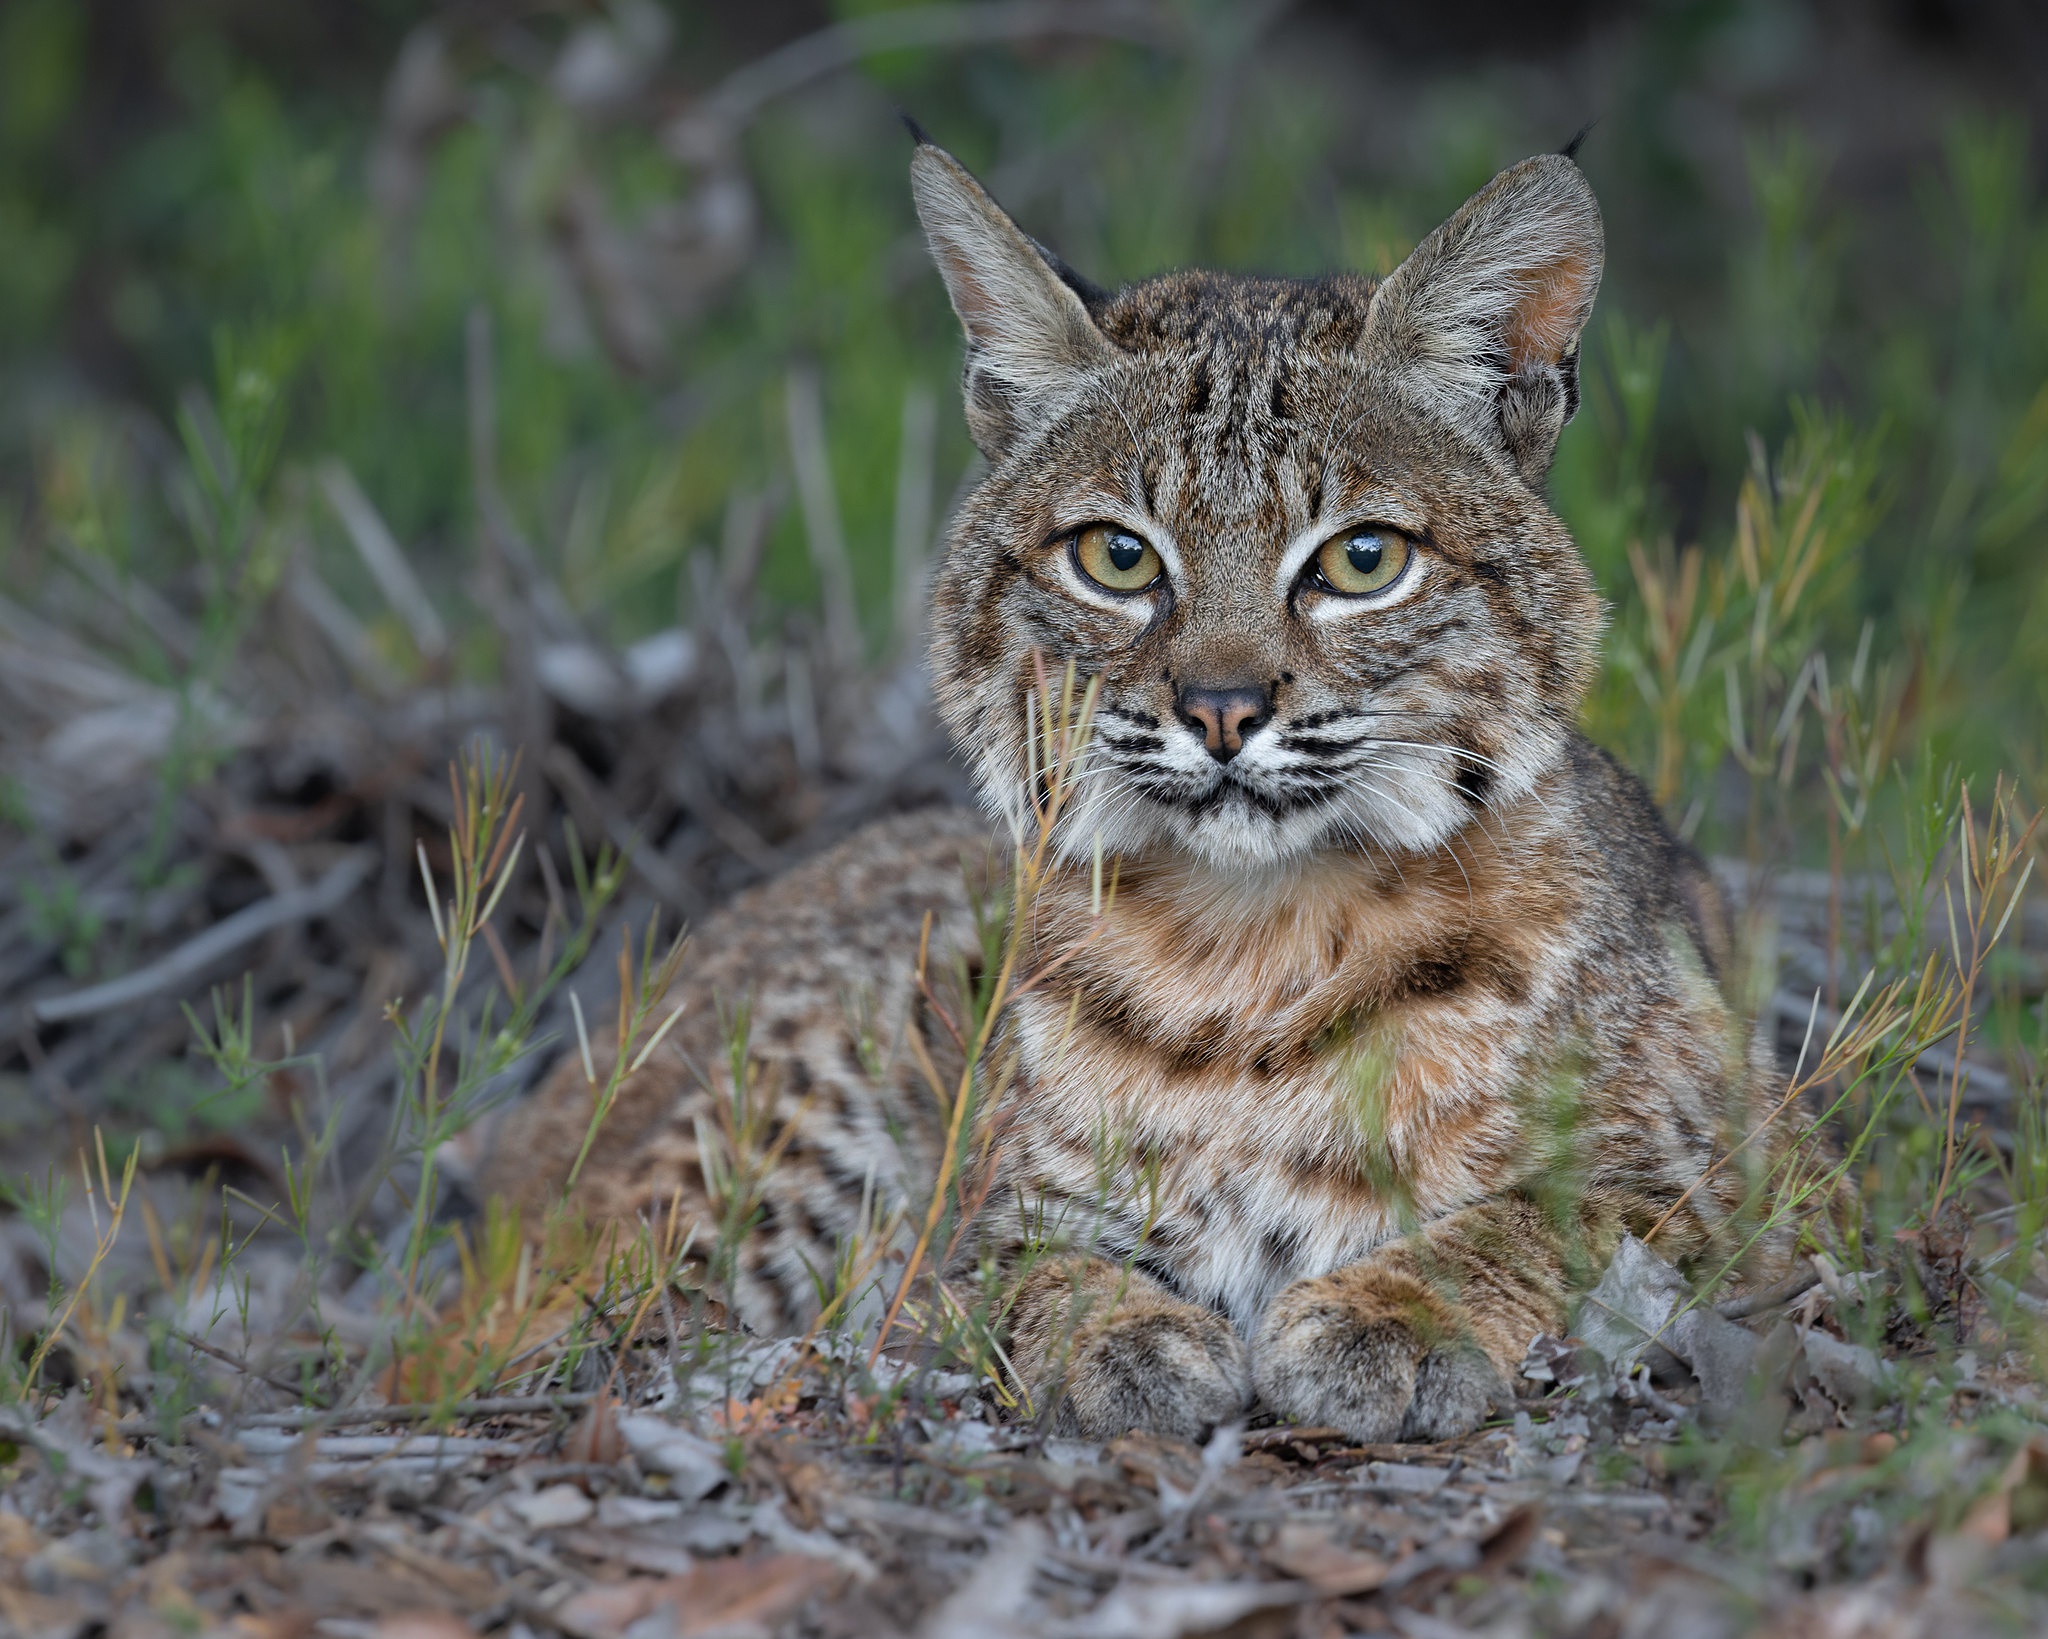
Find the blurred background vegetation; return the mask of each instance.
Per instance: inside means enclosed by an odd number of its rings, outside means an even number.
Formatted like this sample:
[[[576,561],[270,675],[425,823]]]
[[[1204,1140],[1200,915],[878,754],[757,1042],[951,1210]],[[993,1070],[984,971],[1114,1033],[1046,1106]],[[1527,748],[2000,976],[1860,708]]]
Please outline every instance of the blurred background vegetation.
[[[1290,273],[1388,266],[1495,169],[1596,121],[1581,156],[1608,212],[1610,270],[1586,353],[1587,408],[1565,438],[1552,489],[1617,608],[1611,667],[1590,726],[1646,770],[1681,824],[1718,848],[1818,851],[1828,807],[1856,823],[1890,763],[1922,752],[2039,784],[2048,688],[2048,223],[2036,174],[2048,26],[2023,0],[1574,0],[1573,4],[983,3],[893,9],[874,0],[405,5],[395,0],[7,0],[0,33],[0,576],[24,600],[84,554],[226,624],[304,551],[402,674],[430,663],[384,603],[311,475],[339,456],[382,512],[451,623],[454,676],[493,677],[499,636],[475,611],[478,529],[465,405],[465,327],[478,311],[496,326],[501,477],[518,523],[586,626],[621,645],[689,615],[691,550],[719,539],[732,497],[787,484],[790,369],[814,367],[865,641],[880,654],[895,631],[899,451],[923,393],[938,395],[937,494],[942,501],[971,458],[950,397],[956,333],[915,231],[894,107],[912,109],[1032,230],[1103,282],[1193,261]],[[213,563],[190,514],[191,450],[235,447],[239,485],[264,521],[233,564]],[[771,600],[798,609],[817,595],[800,509],[780,507],[761,576]],[[143,618],[133,622],[131,664],[175,670]]]

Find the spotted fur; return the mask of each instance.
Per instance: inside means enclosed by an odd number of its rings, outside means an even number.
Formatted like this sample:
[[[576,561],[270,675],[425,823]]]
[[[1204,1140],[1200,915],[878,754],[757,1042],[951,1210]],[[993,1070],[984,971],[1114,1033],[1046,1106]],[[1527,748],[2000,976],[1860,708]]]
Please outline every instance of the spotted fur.
[[[1586,180],[1564,156],[1531,159],[1496,178],[1386,279],[1265,280],[1189,271],[1097,292],[1026,236],[949,155],[919,146],[912,189],[967,339],[966,414],[989,467],[953,521],[935,590],[932,669],[939,709],[997,821],[1023,825],[1032,774],[1024,699],[1039,658],[1103,680],[1086,773],[1058,840],[1062,864],[1034,914],[1034,958],[1065,955],[1055,977],[1017,1003],[1002,1047],[1016,1071],[1001,1179],[973,1249],[1019,1271],[1008,1353],[1032,1384],[1063,1388],[1066,1424],[1099,1435],[1138,1425],[1191,1434],[1252,1402],[1370,1439],[1442,1436],[1475,1426],[1536,1331],[1562,1326],[1571,1292],[1625,1230],[1648,1231],[1744,1126],[1772,1071],[1717,985],[1725,944],[1699,862],[1671,839],[1638,783],[1575,730],[1602,619],[1589,573],[1540,490],[1559,431],[1577,402],[1576,350],[1601,274],[1601,222]],[[875,1178],[913,1200],[936,1152],[930,1105],[899,1046],[915,1020],[908,975],[927,908],[942,951],[971,945],[967,888],[983,833],[958,816],[882,826],[712,919],[686,980],[693,1010],[668,1049],[631,1081],[576,1199],[599,1217],[641,1212],[673,1190],[702,1206],[696,1140],[717,995],[755,997],[755,1049],[785,1086],[794,1138],[744,1259],[743,1315],[755,1326],[799,1325],[816,1307],[812,1280]],[[511,1178],[534,1193],[580,1139],[589,1099],[572,1064],[513,1121]],[[1367,523],[1402,530],[1416,548],[1385,594],[1351,599],[1315,585],[1307,566],[1323,541]],[[1119,595],[1081,573],[1072,542],[1098,521],[1150,542],[1165,568],[1151,589]],[[1683,1257],[1724,1234],[1736,1186],[1726,1170],[1671,1219],[1661,1244]],[[889,1061],[863,1064],[847,1021],[853,991]],[[1226,754],[1198,702],[1246,699]],[[1095,911],[1091,860],[1101,851],[1117,882],[1108,911]]]

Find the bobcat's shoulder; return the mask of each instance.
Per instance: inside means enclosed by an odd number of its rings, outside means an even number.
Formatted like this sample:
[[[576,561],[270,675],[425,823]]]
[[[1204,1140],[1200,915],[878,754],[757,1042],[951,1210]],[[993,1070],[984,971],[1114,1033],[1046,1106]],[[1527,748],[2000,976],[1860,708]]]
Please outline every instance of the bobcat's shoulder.
[[[756,1095],[771,1102],[769,1132],[795,1129],[768,1184],[738,1298],[743,1317],[765,1330],[802,1319],[815,1305],[812,1271],[827,1269],[871,1182],[887,1198],[929,1167],[931,1097],[920,1088],[911,1097],[902,1036],[914,1003],[914,965],[928,917],[939,964],[972,945],[976,890],[988,880],[993,838],[984,821],[968,811],[940,807],[877,821],[830,850],[739,896],[692,931],[674,991],[654,1013],[661,1020],[680,1002],[682,1015],[643,1068],[625,1078],[567,1200],[571,1211],[588,1222],[631,1222],[667,1212],[678,1195],[708,1247],[716,1215],[704,1171],[699,1124],[719,1125],[718,1103],[732,1096],[729,1048],[742,1015]],[[589,1128],[595,1101],[579,1053],[567,1051],[542,1086],[482,1136],[472,1193],[507,1198],[535,1225],[550,1211]],[[601,1085],[615,1063],[616,1043],[608,1032],[594,1040],[594,1068]]]

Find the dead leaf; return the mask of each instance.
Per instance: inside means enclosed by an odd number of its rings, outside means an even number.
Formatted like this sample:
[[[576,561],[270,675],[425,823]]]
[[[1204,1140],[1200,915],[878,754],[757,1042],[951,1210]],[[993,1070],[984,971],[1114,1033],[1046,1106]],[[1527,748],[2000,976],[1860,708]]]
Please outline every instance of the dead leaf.
[[[1868,1348],[1839,1340],[1816,1328],[1805,1333],[1800,1340],[1803,1370],[1835,1404],[1846,1409],[1871,1403],[1894,1388],[1900,1375],[1897,1367]]]
[[[1677,1270],[1633,1235],[1625,1235],[1596,1286],[1582,1299],[1575,1334],[1604,1360],[1626,1373],[1647,1354],[1659,1348],[1674,1315],[1693,1299],[1691,1287]]]
[[[1166,1487],[1182,1493],[1190,1492],[1201,1478],[1201,1455],[1188,1442],[1140,1430],[1121,1437],[1108,1444],[1107,1455],[1137,1484],[1163,1494]]]
[[[1024,1639],[1025,1630],[1018,1619],[1029,1600],[1031,1579],[1047,1547],[1045,1531],[1036,1521],[1026,1519],[1017,1521],[954,1592],[929,1613],[918,1631],[919,1639]]]
[[[308,1497],[287,1497],[271,1504],[263,1514],[263,1534],[272,1541],[281,1544],[289,1544],[326,1529],[333,1524],[332,1514],[315,1499]]]
[[[401,1565],[334,1558],[318,1558],[299,1563],[291,1569],[296,1592],[318,1616],[356,1616],[379,1618],[434,1605],[455,1607],[461,1602],[426,1578]]]
[[[304,1606],[289,1606],[277,1610],[239,1613],[230,1618],[228,1629],[239,1639],[302,1639],[314,1631],[315,1613]]]
[[[540,1531],[582,1524],[593,1516],[596,1508],[589,1497],[576,1486],[564,1483],[551,1486],[527,1495],[509,1497],[504,1505],[531,1530]]]
[[[20,1514],[9,1511],[0,1511],[0,1559],[19,1563],[31,1558],[41,1548],[41,1539],[30,1524]]]
[[[670,1493],[686,1502],[700,1499],[731,1479],[723,1448],[662,1417],[647,1413],[619,1413],[612,1419],[618,1435],[646,1473],[666,1475]]]
[[[2000,1491],[1974,1505],[1957,1529],[1934,1536],[1926,1543],[1925,1563],[1928,1580],[1937,1587],[1957,1590],[1972,1581],[1985,1566],[1995,1549],[2010,1536],[2009,1495]]]
[[[766,1629],[813,1597],[843,1582],[841,1571],[820,1560],[798,1555],[772,1555],[705,1562],[685,1575],[596,1586],[572,1596],[554,1612],[562,1626],[589,1639],[612,1639],[631,1627],[647,1639],[683,1639],[713,1631]],[[642,1626],[647,1618],[665,1615],[666,1620]]]
[[[1519,1370],[1522,1377],[1531,1381],[1551,1385],[1561,1391],[1585,1383],[1599,1372],[1602,1363],[1597,1353],[1576,1337],[1560,1338],[1548,1333],[1540,1333],[1531,1341]]]
[[[617,1463],[625,1454],[625,1443],[617,1428],[618,1401],[611,1396],[603,1395],[593,1401],[564,1438],[563,1459],[569,1462],[608,1465]]]
[[[1094,1639],[1178,1639],[1181,1635],[1208,1633],[1229,1627],[1255,1611],[1296,1602],[1298,1592],[1287,1585],[1268,1582],[1136,1582],[1122,1579],[1085,1619],[1085,1626],[1063,1630],[1084,1632]]]
[[[447,1611],[413,1610],[387,1616],[377,1623],[375,1631],[378,1639],[474,1639],[473,1631],[467,1622]]]
[[[2031,1517],[2036,1508],[2043,1477],[2048,1475],[2048,1443],[2037,1439],[2019,1448],[2002,1472],[1994,1490],[1974,1503],[1954,1530],[1931,1537],[1925,1545],[1924,1558],[1927,1580],[1939,1588],[1961,1588],[1981,1571],[1995,1550],[2013,1535],[2015,1500],[2020,1502],[2023,1517]]]
[[[1271,1565],[1312,1585],[1321,1594],[1332,1596],[1356,1595],[1381,1587],[1389,1572],[1389,1563],[1377,1555],[1337,1544],[1331,1527],[1308,1521],[1292,1521],[1282,1526],[1274,1543],[1266,1550],[1265,1557]]]
[[[0,1630],[23,1635],[69,1635],[83,1633],[93,1624],[94,1613],[69,1600],[35,1594],[0,1584]]]
[[[688,1577],[663,1579],[635,1578],[620,1582],[601,1584],[571,1596],[554,1613],[557,1620],[569,1631],[599,1639],[619,1633],[651,1611],[677,1584],[687,1581]]]
[[[823,1465],[813,1462],[799,1462],[779,1469],[779,1474],[797,1524],[807,1529],[816,1529],[821,1520],[820,1507],[833,1501],[838,1489],[831,1474]]]

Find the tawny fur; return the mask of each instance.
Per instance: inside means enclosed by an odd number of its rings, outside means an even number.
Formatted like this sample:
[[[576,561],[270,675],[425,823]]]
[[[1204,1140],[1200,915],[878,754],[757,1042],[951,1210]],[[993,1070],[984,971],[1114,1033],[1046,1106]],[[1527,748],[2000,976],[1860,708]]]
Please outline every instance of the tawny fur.
[[[1690,1189],[1659,1244],[1681,1258],[1724,1239],[1741,1183],[1733,1168],[1694,1188],[1763,1101],[1773,1070],[1718,988],[1727,945],[1699,862],[1670,838],[1638,783],[1575,732],[1602,616],[1589,574],[1539,486],[1575,401],[1577,345],[1600,277],[1600,219],[1583,177],[1561,156],[1528,161],[1497,178],[1382,284],[1175,274],[1106,294],[1083,284],[1027,238],[948,156],[924,146],[912,166],[918,204],[968,339],[966,404],[990,467],[953,522],[935,590],[932,671],[941,712],[996,816],[1021,824],[1031,775],[1024,698],[1040,661],[1102,678],[1096,737],[1032,931],[1031,961],[1066,960],[1012,1011],[998,1052],[1013,1072],[1000,1182],[966,1251],[1020,1272],[1008,1318],[1010,1358],[1076,1430],[1196,1432],[1252,1403],[1371,1439],[1449,1436],[1480,1421],[1536,1331],[1562,1326],[1571,1295],[1626,1229],[1645,1233]],[[741,1261],[740,1314],[756,1328],[799,1327],[865,1192],[919,1202],[941,1139],[904,1037],[921,1029],[910,976],[927,910],[941,962],[973,948],[970,879],[993,869],[982,824],[957,814],[890,821],[727,909],[701,929],[682,984],[692,1010],[614,1110],[570,1205],[601,1220],[656,1212],[676,1197],[711,1230],[695,1127],[715,1098],[719,1008],[752,998],[752,1049],[793,1133]],[[538,1207],[558,1185],[590,1113],[580,1065],[572,1061],[507,1122],[481,1184]],[[1388,595],[1346,600],[1304,578],[1319,542],[1364,523],[1402,529],[1416,555]],[[1114,595],[1080,573],[1074,532],[1101,520],[1152,542],[1166,569],[1147,591]],[[1184,704],[1191,688],[1250,690],[1267,704],[1235,757],[1219,761]],[[1101,849],[1117,881],[1108,912],[1096,914],[1092,858]]]

